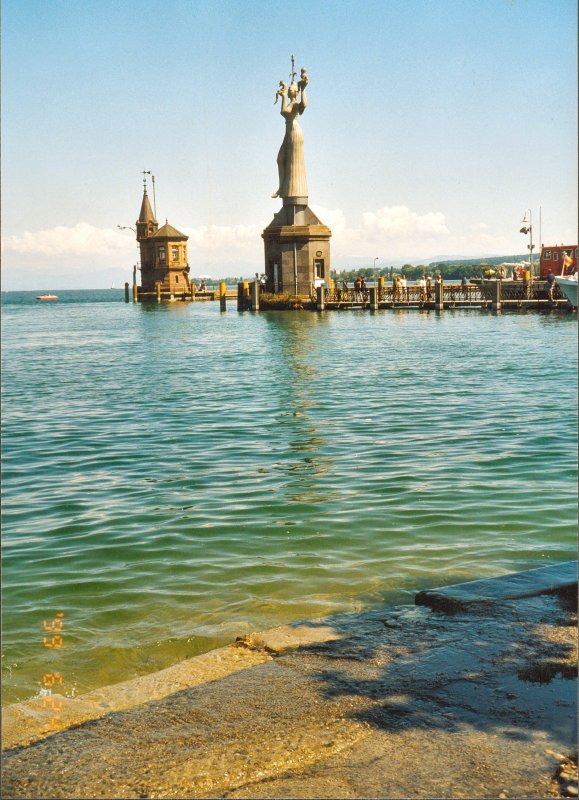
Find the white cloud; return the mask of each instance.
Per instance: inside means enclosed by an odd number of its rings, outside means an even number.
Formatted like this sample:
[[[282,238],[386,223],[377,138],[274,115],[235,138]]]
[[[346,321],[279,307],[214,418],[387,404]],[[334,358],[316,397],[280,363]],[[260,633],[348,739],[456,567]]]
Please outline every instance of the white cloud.
[[[363,226],[364,233],[377,235],[387,239],[404,239],[423,236],[434,237],[444,237],[449,234],[444,215],[440,212],[431,212],[421,215],[413,212],[406,206],[386,206],[375,212],[367,212],[362,214]]]
[[[366,211],[350,221],[343,210],[312,206],[318,218],[332,230],[332,263],[338,268],[350,259],[374,259],[377,255],[386,263],[390,260],[420,260],[443,253],[458,253],[470,256],[523,252],[522,237],[482,222],[454,231],[441,211],[416,212],[404,205],[383,207],[373,211]],[[3,265],[4,273],[31,268],[38,269],[67,270],[67,274],[90,272],[100,269],[131,269],[137,254],[137,244],[132,231],[97,227],[86,222],[81,222],[73,226],[59,226],[55,228],[6,236],[3,240],[3,248],[9,256]],[[193,274],[209,272],[220,276],[254,272],[263,261],[262,225],[239,225],[230,226],[206,225],[182,229],[188,236],[189,260]]]
[[[347,230],[346,219],[344,213],[341,209],[328,209],[321,206],[313,205],[311,207],[313,211],[323,224],[327,226],[331,229],[334,236]]]
[[[196,250],[214,257],[224,256],[230,259],[238,249],[246,253],[254,251],[257,243],[259,250],[263,248],[261,237],[262,229],[257,225],[248,225],[226,226],[208,225],[195,228],[183,229],[184,233],[189,236],[188,247],[189,256],[193,255]]]
[[[72,227],[58,226],[54,228],[3,237],[2,246],[4,250],[24,254],[38,254],[48,256],[81,255],[105,255],[127,249],[128,237],[118,230],[107,228],[98,228],[85,222],[81,222]]]

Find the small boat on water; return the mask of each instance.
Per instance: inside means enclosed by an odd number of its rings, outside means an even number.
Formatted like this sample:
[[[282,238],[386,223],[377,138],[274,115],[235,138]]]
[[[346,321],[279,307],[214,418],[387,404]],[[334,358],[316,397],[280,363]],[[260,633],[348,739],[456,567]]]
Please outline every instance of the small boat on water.
[[[45,295],[41,295],[36,297],[37,300],[42,301],[56,301],[60,298],[56,295],[51,294],[47,294]]]
[[[576,308],[578,305],[578,274],[577,272],[572,275],[566,276],[557,276],[556,281],[571,304]]]

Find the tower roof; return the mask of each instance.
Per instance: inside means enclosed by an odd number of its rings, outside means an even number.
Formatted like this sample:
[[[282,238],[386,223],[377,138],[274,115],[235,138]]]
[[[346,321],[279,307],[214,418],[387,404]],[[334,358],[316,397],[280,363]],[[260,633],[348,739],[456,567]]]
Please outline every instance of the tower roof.
[[[168,222],[160,228],[156,232],[152,238],[156,238],[177,239],[186,240],[190,237],[182,233],[172,226]]]
[[[152,222],[156,222],[147,193],[146,187],[145,186],[143,197],[139,218],[138,218],[137,222],[145,223]]]

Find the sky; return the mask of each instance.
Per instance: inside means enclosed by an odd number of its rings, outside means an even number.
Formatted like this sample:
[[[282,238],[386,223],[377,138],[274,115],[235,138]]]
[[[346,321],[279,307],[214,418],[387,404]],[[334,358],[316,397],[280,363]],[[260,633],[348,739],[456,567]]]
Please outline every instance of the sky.
[[[425,263],[445,256],[470,258],[524,253],[529,239],[519,232],[526,209],[531,211],[535,242],[577,244],[577,9],[575,0],[297,0],[284,6],[267,0],[50,0],[2,0],[2,289],[103,288],[131,280],[138,253],[133,231],[142,200],[142,169],[155,175],[157,218],[187,233],[191,275],[250,276],[263,269],[263,232],[282,203],[270,197],[277,187],[276,160],[285,126],[273,99],[280,80],[289,78],[291,54],[309,71],[308,106],[301,119],[311,208],[332,231],[331,266],[336,269],[402,263]]]

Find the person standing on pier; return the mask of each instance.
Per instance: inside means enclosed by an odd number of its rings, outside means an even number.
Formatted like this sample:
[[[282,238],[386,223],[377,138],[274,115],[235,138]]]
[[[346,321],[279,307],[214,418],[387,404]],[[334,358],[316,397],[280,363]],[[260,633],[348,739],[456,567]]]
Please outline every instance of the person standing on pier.
[[[546,278],[547,282],[548,296],[550,301],[554,301],[554,296],[555,276],[551,268],[548,273]]]
[[[419,288],[420,302],[424,304],[427,300],[427,289],[426,278],[424,274],[422,274],[418,282],[419,284]]]
[[[400,283],[402,299],[408,301],[408,292],[406,275],[404,274],[403,273],[400,279]]]

